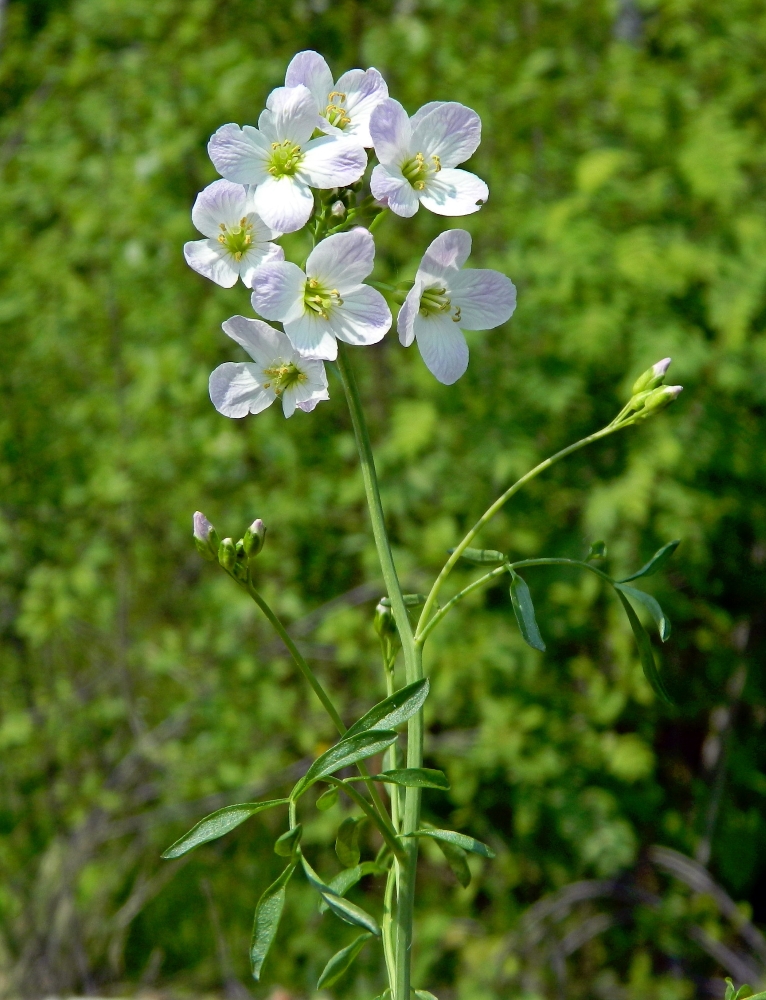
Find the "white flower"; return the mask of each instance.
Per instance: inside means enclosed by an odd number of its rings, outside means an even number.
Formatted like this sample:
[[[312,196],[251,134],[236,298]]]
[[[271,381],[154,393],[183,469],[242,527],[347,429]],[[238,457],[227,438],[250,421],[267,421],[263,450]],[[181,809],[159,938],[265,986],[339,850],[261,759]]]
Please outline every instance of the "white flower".
[[[304,85],[312,92],[318,113],[325,119],[321,129],[331,134],[340,133],[355,137],[363,146],[369,147],[373,145],[369,129],[370,116],[375,107],[388,96],[388,88],[381,74],[374,67],[368,70],[354,69],[345,73],[334,83],[331,71],[325,59],[315,51],[308,50],[297,53],[288,65],[285,82],[288,87]]]
[[[416,339],[425,364],[441,383],[451,385],[464,374],[468,364],[468,349],[462,329],[481,330],[491,329],[506,322],[513,313],[516,303],[516,289],[509,278],[497,271],[485,269],[461,270],[471,251],[471,237],[466,231],[457,229],[444,232],[431,243],[422,259],[414,283],[398,315],[397,326],[401,343],[407,348]]]
[[[337,338],[352,345],[368,345],[380,341],[391,326],[392,317],[384,298],[378,291],[362,283],[373,269],[375,248],[372,235],[366,229],[358,228],[347,232],[333,235],[320,242],[308,257],[305,272],[291,262],[276,262],[264,265],[259,271],[258,282],[252,296],[253,309],[265,318],[281,321],[293,347],[301,356],[331,360],[337,357]]]
[[[294,351],[285,335],[262,321],[236,315],[222,324],[223,331],[244,348],[255,363],[223,363],[210,375],[209,388],[211,400],[218,411],[229,417],[243,417],[249,413],[260,413],[276,400],[281,397],[284,415],[289,418],[297,408],[308,412],[314,409],[318,402],[329,398],[326,373],[321,361],[303,359]]]
[[[385,203],[397,216],[410,217],[417,213],[420,203],[434,213],[445,216],[461,216],[476,212],[488,199],[488,186],[474,174],[454,168],[470,157],[479,145],[481,136],[481,123],[477,113],[458,103],[433,102],[425,105],[410,119],[402,106],[390,97],[375,108],[370,119],[370,130],[379,164],[372,170],[371,191],[375,198]]]
[[[283,249],[271,242],[282,234],[268,227],[255,211],[252,195],[242,185],[220,180],[209,185],[198,195],[192,210],[192,220],[197,229],[205,235],[207,239],[188,242],[184,245],[184,255],[187,262],[194,270],[224,287],[232,287],[240,276],[246,286],[251,287],[255,269],[266,261],[284,259]]]
[[[352,184],[362,176],[367,165],[367,155],[357,139],[340,134],[310,139],[314,130],[326,126],[326,120],[319,116],[314,98],[306,86],[297,86],[273,90],[267,101],[267,109],[261,113],[257,127],[227,124],[218,129],[208,144],[209,154],[216,168],[222,176],[236,183],[255,186],[254,199],[255,209],[266,224],[283,233],[297,231],[309,220],[314,204],[311,187],[325,189]]]

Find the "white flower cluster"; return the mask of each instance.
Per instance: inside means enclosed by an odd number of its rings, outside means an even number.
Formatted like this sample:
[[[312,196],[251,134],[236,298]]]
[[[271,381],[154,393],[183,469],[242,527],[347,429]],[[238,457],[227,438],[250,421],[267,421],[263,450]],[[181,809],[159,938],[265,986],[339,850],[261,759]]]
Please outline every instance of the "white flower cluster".
[[[286,417],[298,409],[309,411],[329,395],[323,361],[337,358],[337,340],[357,346],[380,342],[392,325],[392,314],[382,293],[364,282],[373,271],[375,250],[372,232],[352,223],[358,215],[377,218],[386,209],[402,217],[412,217],[421,205],[440,216],[462,216],[476,212],[488,199],[488,187],[479,177],[457,167],[474,153],[481,140],[481,122],[476,112],[455,102],[431,102],[410,118],[400,104],[389,97],[386,83],[377,69],[351,70],[335,81],[325,59],[314,51],[297,53],[288,67],[284,86],[271,91],[257,126],[227,124],[218,129],[207,145],[211,160],[222,177],[198,194],[191,219],[205,238],[185,244],[184,255],[191,268],[225,288],[240,280],[252,290],[252,307],[261,318],[282,323],[284,333],[261,320],[235,316],[222,329],[248,352],[254,363],[224,363],[210,375],[210,396],[218,411],[233,418],[259,412],[280,397]],[[471,250],[471,237],[462,229],[443,232],[428,248],[397,318],[400,342],[408,347],[415,338],[426,366],[443,384],[452,384],[466,371],[469,351],[462,331],[491,329],[507,321],[515,309],[516,291],[509,278],[493,270],[462,270]],[[286,260],[276,240],[308,225],[316,244],[302,268]],[[358,201],[371,149],[378,161],[370,173],[370,196]]]

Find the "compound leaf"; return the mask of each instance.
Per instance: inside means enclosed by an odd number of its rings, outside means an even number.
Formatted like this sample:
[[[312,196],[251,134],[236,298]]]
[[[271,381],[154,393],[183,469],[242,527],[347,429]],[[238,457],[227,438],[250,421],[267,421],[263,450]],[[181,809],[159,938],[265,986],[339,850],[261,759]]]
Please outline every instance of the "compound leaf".
[[[263,964],[276,934],[284,906],[287,885],[295,869],[295,864],[290,864],[275,882],[264,891],[256,907],[250,951],[252,977],[258,982]]]
[[[173,844],[160,856],[164,859],[173,859],[181,856],[199,845],[217,839],[234,829],[253,815],[270,808],[288,803],[289,799],[277,799],[255,803],[243,803],[225,807],[205,817],[183,836]]]
[[[352,943],[335,954],[329,961],[321,974],[317,983],[317,989],[331,986],[340,979],[353,963],[364,946],[372,937],[372,933],[366,932],[357,937]]]
[[[344,736],[345,740],[370,730],[390,730],[405,722],[420,710],[429,692],[430,683],[426,677],[406,686],[377,704],[350,728]]]
[[[533,603],[529,589],[525,581],[516,573],[512,570],[512,578],[510,590],[510,594],[515,615],[523,638],[531,647],[540,651],[545,651],[546,647],[541,635],[536,621]]]

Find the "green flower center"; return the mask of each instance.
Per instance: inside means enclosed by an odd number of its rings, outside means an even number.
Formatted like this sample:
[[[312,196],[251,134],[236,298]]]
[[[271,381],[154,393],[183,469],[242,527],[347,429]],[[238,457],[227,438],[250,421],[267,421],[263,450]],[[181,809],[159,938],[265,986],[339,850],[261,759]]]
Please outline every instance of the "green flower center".
[[[339,128],[343,129],[350,123],[351,119],[344,106],[347,98],[347,94],[334,91],[328,95],[328,103],[323,114],[329,123]]]
[[[278,143],[272,143],[272,151],[269,162],[268,172],[277,178],[285,176],[293,176],[297,171],[304,157],[301,147],[289,140],[285,140]]]
[[[252,246],[252,232],[253,226],[246,218],[242,218],[238,225],[230,226],[220,222],[221,233],[217,238],[219,243],[225,246],[237,261],[241,261],[243,254]]]
[[[306,283],[304,295],[305,308],[324,319],[329,319],[330,311],[334,306],[343,306],[343,301],[337,289],[326,289],[315,278],[309,278]]]
[[[271,367],[264,369],[264,375],[270,380],[262,384],[264,388],[272,388],[276,396],[279,397],[287,389],[293,386],[307,381],[307,375],[298,368],[293,361],[288,362],[278,359],[272,363]]]
[[[453,311],[451,300],[447,297],[445,288],[436,286],[425,289],[422,293],[419,308],[420,314],[425,317],[442,313],[448,313],[452,312],[452,317],[453,322],[459,322],[461,318],[461,312],[460,307],[456,306]]]
[[[422,153],[418,152],[415,156],[405,161],[401,168],[403,176],[408,180],[415,190],[422,191],[429,177],[442,169],[440,159],[437,155],[432,155],[429,163]]]

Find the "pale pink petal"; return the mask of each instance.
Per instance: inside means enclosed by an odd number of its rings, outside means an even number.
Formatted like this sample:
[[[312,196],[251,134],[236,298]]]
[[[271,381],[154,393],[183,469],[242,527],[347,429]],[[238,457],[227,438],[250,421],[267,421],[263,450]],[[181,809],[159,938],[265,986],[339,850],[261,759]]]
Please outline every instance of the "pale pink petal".
[[[479,146],[481,138],[481,120],[476,112],[458,103],[449,102],[433,108],[419,119],[417,125],[413,127],[411,147],[415,150],[422,152],[428,161],[432,156],[438,156],[444,168],[454,167],[468,159]]]
[[[469,269],[460,272],[451,279],[449,289],[452,305],[460,308],[461,313],[460,326],[465,329],[474,330],[485,330],[492,329],[506,322],[514,312],[516,301],[516,290],[511,280],[505,275],[497,271],[486,269]]]
[[[370,133],[378,160],[383,166],[398,165],[409,155],[412,133],[410,122],[405,109],[395,100],[387,98],[375,107],[370,118]]]
[[[243,417],[250,413],[259,413],[270,405],[276,397],[273,390],[263,388],[259,380],[259,371],[257,365],[246,363],[235,363],[227,362],[215,369],[209,378],[209,391],[211,400],[218,411],[227,416],[235,418]]]
[[[343,73],[333,90],[345,95],[345,99],[341,104],[352,121],[344,129],[345,134],[355,137],[363,146],[368,147],[373,145],[369,127],[371,114],[375,108],[388,97],[388,87],[381,74],[374,67],[364,71],[356,69]],[[336,103],[340,100],[335,98]]]
[[[263,367],[269,367],[274,360],[281,358],[289,358],[291,354],[291,346],[286,336],[263,321],[235,315],[223,323],[222,328],[227,335],[247,351],[251,358]]]
[[[303,400],[296,400],[297,408],[305,412],[309,412],[313,411],[319,402],[330,398],[329,393],[326,389],[319,393],[315,393],[307,399]]]
[[[305,311],[304,300],[306,277],[304,272],[294,263],[283,261],[265,264],[257,271],[257,278],[251,299],[254,310],[266,318],[286,323],[296,320]]]
[[[310,310],[306,310],[298,317],[285,323],[285,331],[294,349],[301,357],[325,360],[335,360],[337,356],[337,343],[329,321],[324,319]]]
[[[473,174],[463,170],[451,168],[446,168],[428,177],[425,190],[418,195],[423,206],[436,214],[444,216],[461,216],[477,212],[488,198],[488,188],[484,182]]]
[[[217,180],[206,187],[196,198],[192,211],[192,222],[198,230],[210,239],[216,239],[221,232],[220,224],[235,225],[247,215],[252,206],[245,186],[226,180]]]
[[[316,103],[309,89],[302,85],[291,87],[280,87],[272,91],[267,100],[266,107],[271,114],[271,125],[276,142],[288,140],[302,147],[308,142],[315,128],[321,127],[322,121],[318,113]]]
[[[411,184],[401,175],[401,171],[395,167],[388,168],[379,164],[373,170],[371,178],[371,191],[374,197],[385,204],[397,215],[407,218],[411,217],[417,213],[419,206],[419,200],[417,194]]]
[[[442,232],[428,247],[423,257],[418,270],[418,275],[438,280],[450,274],[450,282],[454,273],[463,266],[470,255],[472,242],[470,234],[461,228]]]
[[[330,324],[335,335],[346,343],[362,346],[379,342],[390,328],[392,321],[390,309],[381,293],[367,285],[363,285],[343,298],[343,306],[333,310],[330,317]]]
[[[302,85],[308,88],[314,98],[317,112],[323,112],[327,104],[329,93],[334,89],[332,73],[325,59],[317,52],[310,50],[304,50],[295,55],[288,66],[286,73],[285,81],[286,87],[294,87]]]
[[[414,322],[419,310],[421,297],[424,285],[418,276],[413,287],[408,293],[400,309],[397,319],[397,326],[400,342],[403,346],[408,347],[412,344],[414,337]]]
[[[230,123],[220,127],[208,142],[208,152],[213,163],[220,174],[229,181],[245,185],[262,183],[269,175],[267,170],[271,149],[269,142],[252,125],[241,128],[237,124]]]
[[[448,102],[436,101],[431,101],[420,107],[416,113],[411,117],[410,122],[413,132],[424,117],[429,113],[435,109],[442,106]]]
[[[269,226],[283,233],[295,232],[303,227],[310,217],[314,207],[314,199],[310,188],[300,177],[292,176],[274,177],[267,174],[267,179],[256,188],[254,195],[255,205],[258,213]]]
[[[356,288],[373,270],[375,250],[373,237],[367,229],[357,228],[348,232],[332,235],[321,241],[309,255],[306,265],[306,272],[309,277],[317,279],[324,287],[338,290],[342,298],[349,291]]]
[[[245,253],[240,263],[240,275],[243,282],[247,287],[252,288],[256,277],[256,272],[264,263],[284,261],[284,251],[282,247],[272,243],[265,243],[255,245]]]
[[[468,365],[469,355],[464,335],[459,327],[449,316],[438,314],[425,317],[418,314],[415,319],[415,334],[421,355],[427,367],[438,380],[446,385],[451,385],[463,375]]]
[[[184,246],[184,255],[189,266],[202,275],[212,280],[217,284],[226,288],[232,287],[236,284],[240,271],[239,265],[225,247],[213,240],[204,240],[187,242]]]
[[[340,137],[333,135],[327,135],[311,141],[305,145],[305,155],[299,167],[299,176],[311,187],[325,189],[353,184],[362,176],[367,166],[367,156],[361,144],[353,138]]]

